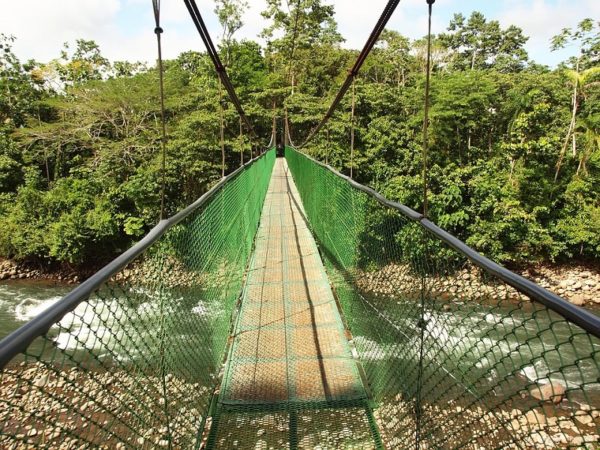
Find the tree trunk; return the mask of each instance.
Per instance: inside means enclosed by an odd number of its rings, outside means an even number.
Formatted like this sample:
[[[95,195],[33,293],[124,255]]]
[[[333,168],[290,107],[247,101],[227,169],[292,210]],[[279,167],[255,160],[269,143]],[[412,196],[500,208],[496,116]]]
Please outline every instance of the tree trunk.
[[[568,145],[571,138],[573,139],[572,144],[574,155],[575,157],[576,151],[576,138],[574,133],[575,129],[577,112],[578,112],[578,99],[577,101],[578,93],[577,82],[574,82],[574,88],[572,102],[572,110],[571,119],[563,145],[556,166],[556,171],[554,181],[556,182],[566,154]]]

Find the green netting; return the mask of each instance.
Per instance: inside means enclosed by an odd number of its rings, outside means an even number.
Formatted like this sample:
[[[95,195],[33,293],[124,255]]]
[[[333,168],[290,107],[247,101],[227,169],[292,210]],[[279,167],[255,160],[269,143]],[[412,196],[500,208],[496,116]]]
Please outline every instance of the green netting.
[[[479,449],[500,448],[598,448],[600,417],[600,340],[471,263],[465,256],[452,249],[423,227],[369,194],[352,186],[348,181],[296,151],[287,147],[286,156],[309,221],[360,358],[375,405],[374,413],[385,446],[389,448],[459,448]]]
[[[24,448],[193,448],[199,446],[222,368],[232,321],[232,314],[239,299],[276,153],[272,150],[231,178],[200,207],[180,223],[172,227],[142,255],[104,284],[5,367],[1,374],[0,419],[0,447],[9,449]]]
[[[273,150],[231,178],[202,205],[52,327],[2,370],[0,386],[0,448],[248,448],[252,449],[497,448],[597,448],[600,417],[599,339],[479,268],[406,216],[296,151],[287,148],[285,161],[276,161]],[[287,164],[296,182],[289,179]]]
[[[299,196],[284,159],[277,159],[265,201],[253,257],[249,269],[240,310],[238,314],[227,364],[215,412],[207,447],[254,449],[268,448],[287,449],[338,448],[375,449],[378,436],[358,365],[352,353],[332,290],[315,242],[309,230]]]

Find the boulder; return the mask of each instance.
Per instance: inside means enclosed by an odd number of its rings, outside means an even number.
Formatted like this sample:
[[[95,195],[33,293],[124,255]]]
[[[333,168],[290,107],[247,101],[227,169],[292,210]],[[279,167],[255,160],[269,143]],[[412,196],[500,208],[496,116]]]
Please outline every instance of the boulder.
[[[579,294],[575,294],[570,298],[570,302],[575,305],[578,306],[583,306],[585,303],[585,298],[583,295]]]
[[[550,383],[543,384],[538,386],[534,388],[530,391],[530,395],[534,398],[540,401],[546,402],[546,401],[555,403],[556,404],[560,403],[563,399],[566,391],[564,386],[560,383],[555,381],[551,381]]]

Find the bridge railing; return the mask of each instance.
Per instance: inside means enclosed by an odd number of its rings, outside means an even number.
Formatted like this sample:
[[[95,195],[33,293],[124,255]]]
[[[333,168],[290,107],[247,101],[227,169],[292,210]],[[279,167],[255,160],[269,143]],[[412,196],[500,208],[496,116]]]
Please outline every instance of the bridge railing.
[[[286,157],[323,258],[367,380],[382,438],[389,448],[494,448],[596,448],[600,421],[600,318],[568,302],[485,258],[414,211],[402,205],[388,201],[372,190],[358,184],[327,166],[291,148],[286,148]]]
[[[275,157],[274,150],[270,150],[225,178],[195,203],[170,219],[162,221],[140,242],[29,323],[0,342],[0,448],[191,448],[198,446],[222,366],[234,309],[242,289],[243,275],[249,259]]]

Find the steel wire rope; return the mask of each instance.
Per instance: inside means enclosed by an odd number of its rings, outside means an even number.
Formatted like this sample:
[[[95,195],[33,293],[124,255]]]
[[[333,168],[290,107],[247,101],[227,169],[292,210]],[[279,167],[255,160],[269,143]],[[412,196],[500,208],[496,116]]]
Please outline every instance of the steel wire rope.
[[[352,85],[352,96],[351,119],[351,134],[350,139],[351,143],[350,154],[350,178],[353,178],[353,162],[354,158],[355,136],[355,119],[356,97],[356,85],[355,87],[356,78],[353,78]]]
[[[432,7],[436,0],[426,0],[428,8],[427,54],[424,107],[422,158],[423,196],[423,217],[427,219],[428,209],[428,192],[427,169],[429,116],[431,71],[431,43],[432,35],[431,31],[432,19]],[[416,397],[415,402],[416,429],[415,432],[416,450],[420,450],[422,437],[422,419],[423,413],[422,396],[424,369],[425,345],[425,333],[427,325],[427,321],[425,317],[426,311],[426,275],[421,273],[420,313],[420,317],[417,325],[420,329],[419,356]],[[424,231],[422,235],[425,253],[425,265],[427,265],[429,258],[429,249],[427,235]]]
[[[165,174],[166,166],[166,142],[167,138],[166,127],[165,99],[164,86],[164,72],[162,54],[162,44],[161,37],[163,30],[160,24],[160,0],[153,0],[152,3],[155,22],[155,27],[154,31],[156,36],[157,42],[158,59],[157,63],[159,75],[160,103],[161,125],[161,150],[162,154],[161,159],[161,189],[160,220],[163,220],[165,215],[165,194],[166,178]]]
[[[375,45],[400,1],[401,0],[389,0],[380,17],[353,66],[325,115],[315,128],[312,129],[308,136],[298,148],[303,148],[315,137],[332,116],[351,86],[354,79],[358,74],[363,64]]]
[[[212,61],[216,71],[222,83],[238,113],[249,131],[249,133],[255,142],[259,143],[259,138],[253,126],[245,112],[233,85],[215,47],[195,0],[183,0],[186,6],[194,24],[199,32],[200,36],[204,43],[208,54]]]
[[[152,0],[153,11],[155,22],[155,27],[154,31],[157,39],[158,63],[160,94],[161,122],[161,146],[162,150],[161,167],[161,197],[160,220],[164,219],[165,212],[166,160],[166,141],[167,137],[166,128],[165,100],[164,83],[164,72],[162,54],[162,44],[161,37],[163,30],[160,25],[160,17],[161,7],[160,0]],[[169,449],[172,449],[172,440],[171,419],[169,413],[168,391],[166,378],[165,351],[166,330],[165,329],[164,296],[162,292],[160,294],[160,345],[159,350],[160,360],[162,393],[164,401],[164,408],[166,435]]]
[[[288,59],[288,76],[290,77],[291,89],[291,96],[295,95],[294,94],[294,80],[292,76],[292,70],[293,60],[295,52],[296,47],[296,43],[298,36],[298,28],[301,0],[296,1],[296,12],[294,18],[294,24],[292,36],[292,43],[289,54]],[[284,101],[284,145],[290,145],[295,148],[291,138],[288,115],[288,111],[287,106]],[[289,7],[289,1],[288,3],[288,9]]]

